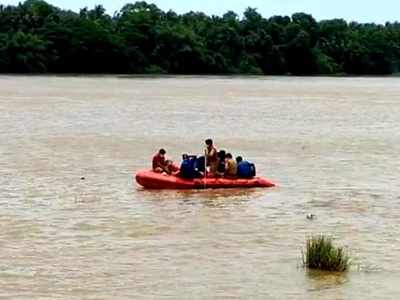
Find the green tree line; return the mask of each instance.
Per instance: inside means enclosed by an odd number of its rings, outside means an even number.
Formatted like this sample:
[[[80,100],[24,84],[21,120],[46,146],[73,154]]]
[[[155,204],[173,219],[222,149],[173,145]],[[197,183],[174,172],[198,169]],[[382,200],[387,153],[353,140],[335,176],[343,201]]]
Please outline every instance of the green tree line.
[[[128,73],[215,74],[288,74],[302,75],[323,74],[391,74],[400,71],[400,23],[370,24],[349,23],[341,19],[317,21],[309,14],[297,13],[290,16],[275,16],[266,19],[253,8],[248,8],[241,19],[235,12],[230,11],[221,16],[209,16],[200,12],[178,14],[172,11],[164,12],[153,4],[142,2],[127,4],[112,16],[107,14],[102,6],[81,9],[79,13],[55,7],[41,0],[28,0],[16,6],[0,6],[0,73]]]

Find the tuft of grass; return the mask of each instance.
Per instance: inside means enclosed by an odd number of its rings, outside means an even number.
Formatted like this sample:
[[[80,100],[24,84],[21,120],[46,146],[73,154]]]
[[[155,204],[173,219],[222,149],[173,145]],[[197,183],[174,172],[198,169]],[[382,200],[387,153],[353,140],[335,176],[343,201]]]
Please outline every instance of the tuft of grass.
[[[343,272],[347,271],[350,265],[350,258],[344,248],[339,247],[335,247],[332,242],[332,238],[321,235],[319,236],[314,236],[307,239],[306,244],[306,251],[302,253],[303,262],[303,266],[309,269],[314,269],[326,271],[339,272]]]

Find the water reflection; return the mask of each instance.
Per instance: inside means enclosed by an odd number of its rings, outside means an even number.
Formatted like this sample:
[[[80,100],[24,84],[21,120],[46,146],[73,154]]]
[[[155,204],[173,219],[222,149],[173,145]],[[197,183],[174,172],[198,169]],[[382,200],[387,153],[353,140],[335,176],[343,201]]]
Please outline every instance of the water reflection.
[[[341,286],[345,284],[349,281],[347,272],[342,273],[336,272],[328,272],[316,270],[306,270],[305,273],[308,279],[308,291],[319,291],[331,289],[336,289]]]
[[[230,200],[239,198],[248,199],[256,199],[265,195],[265,194],[269,192],[265,189],[218,189],[196,190],[147,190],[142,188],[138,188],[137,191],[139,194],[144,196],[159,200],[171,200],[192,199],[215,200],[230,199]]]
[[[138,188],[136,192],[145,199],[153,201],[180,201],[181,204],[190,205],[202,204],[204,206],[220,208],[227,206],[238,205],[251,201],[257,200],[266,196],[269,191],[265,189],[260,189],[256,188],[252,189],[218,189],[196,190],[149,190]]]

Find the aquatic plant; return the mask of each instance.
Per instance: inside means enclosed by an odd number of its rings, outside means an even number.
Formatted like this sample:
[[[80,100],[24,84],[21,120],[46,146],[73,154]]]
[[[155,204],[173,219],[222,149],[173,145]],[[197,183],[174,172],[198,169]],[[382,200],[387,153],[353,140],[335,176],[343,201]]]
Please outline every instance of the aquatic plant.
[[[350,258],[348,254],[343,247],[336,247],[333,245],[332,238],[322,235],[317,236],[313,236],[307,239],[306,244],[306,252],[302,251],[303,266],[309,269],[315,269],[327,271],[338,272],[343,272],[347,271],[350,265]]]

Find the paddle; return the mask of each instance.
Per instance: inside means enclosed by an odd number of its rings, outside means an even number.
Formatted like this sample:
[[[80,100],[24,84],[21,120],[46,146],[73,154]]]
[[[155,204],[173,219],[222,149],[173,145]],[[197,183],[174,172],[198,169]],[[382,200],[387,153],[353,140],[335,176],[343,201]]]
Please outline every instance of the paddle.
[[[204,172],[204,189],[206,189],[207,173],[207,149],[205,149],[204,152],[205,155],[203,156],[205,157],[204,161],[205,165]]]

